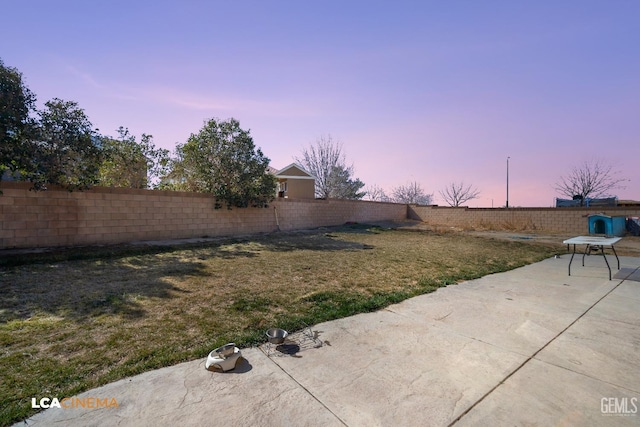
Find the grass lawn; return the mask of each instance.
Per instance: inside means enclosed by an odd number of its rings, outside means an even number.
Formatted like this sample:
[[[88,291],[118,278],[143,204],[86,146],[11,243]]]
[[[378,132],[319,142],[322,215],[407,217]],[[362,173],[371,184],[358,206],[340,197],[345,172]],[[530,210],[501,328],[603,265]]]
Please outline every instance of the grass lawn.
[[[0,425],[8,425],[33,414],[31,397],[70,397],[88,389],[149,370],[203,357],[214,348],[232,341],[243,347],[263,342],[266,328],[276,326],[295,331],[305,323],[310,325],[360,312],[372,311],[413,296],[433,291],[439,287],[536,262],[557,253],[559,248],[514,241],[499,241],[457,233],[440,233],[392,230],[362,225],[353,225],[301,233],[281,233],[238,240],[222,240],[208,245],[114,250],[106,249],[5,259],[0,271]]]

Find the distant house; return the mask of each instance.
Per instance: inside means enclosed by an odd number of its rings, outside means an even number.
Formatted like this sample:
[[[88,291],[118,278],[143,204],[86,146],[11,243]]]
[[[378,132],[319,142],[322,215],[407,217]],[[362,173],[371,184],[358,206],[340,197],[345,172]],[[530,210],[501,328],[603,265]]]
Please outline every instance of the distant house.
[[[613,207],[618,206],[618,201],[617,197],[601,198],[586,198],[584,199],[580,196],[575,196],[572,200],[556,198],[556,207]]]
[[[277,197],[304,199],[315,199],[315,177],[301,166],[295,163],[293,163],[280,170],[273,172],[277,180]]]

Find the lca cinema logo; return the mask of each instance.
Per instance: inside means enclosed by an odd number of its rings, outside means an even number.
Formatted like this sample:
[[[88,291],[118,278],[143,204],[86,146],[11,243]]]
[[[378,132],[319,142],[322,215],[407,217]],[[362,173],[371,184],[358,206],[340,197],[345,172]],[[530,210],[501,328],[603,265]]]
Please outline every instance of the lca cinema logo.
[[[609,416],[636,416],[638,412],[638,398],[634,397],[603,397],[601,400],[601,414]]]
[[[55,398],[44,397],[39,399],[35,397],[31,399],[31,404],[32,408],[41,409],[56,408],[61,409],[86,408],[90,409],[105,408],[118,408],[118,401],[114,398],[105,398],[85,397],[81,398],[75,397],[59,399],[54,397]]]

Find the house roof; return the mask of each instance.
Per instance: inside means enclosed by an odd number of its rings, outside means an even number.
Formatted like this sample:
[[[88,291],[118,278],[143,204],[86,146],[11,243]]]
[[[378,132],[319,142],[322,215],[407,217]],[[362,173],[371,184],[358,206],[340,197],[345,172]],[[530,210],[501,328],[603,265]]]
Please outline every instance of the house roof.
[[[293,163],[285,167],[275,173],[276,177],[280,178],[303,179],[316,179],[313,175],[304,169],[303,167],[296,163]]]

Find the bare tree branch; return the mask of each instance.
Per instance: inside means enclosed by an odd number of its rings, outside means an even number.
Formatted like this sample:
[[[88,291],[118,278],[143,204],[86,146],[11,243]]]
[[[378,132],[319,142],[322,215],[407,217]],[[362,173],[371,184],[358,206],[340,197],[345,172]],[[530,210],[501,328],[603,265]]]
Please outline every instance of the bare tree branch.
[[[467,201],[477,198],[480,193],[478,189],[473,187],[470,185],[465,186],[463,182],[458,183],[452,182],[443,190],[439,191],[439,193],[446,203],[453,207],[457,207],[466,202]]]
[[[369,186],[365,187],[364,191],[366,192],[366,199],[372,201],[388,202],[392,200],[386,194],[383,189],[376,184],[374,184]]]
[[[362,192],[357,191],[365,185],[358,179],[351,179],[354,172],[353,165],[346,167],[346,159],[342,149],[342,145],[332,139],[331,135],[322,136],[313,144],[303,150],[302,157],[295,157],[294,160],[301,165],[316,178],[315,196],[319,198],[336,198],[359,199],[366,194]]]
[[[399,203],[427,205],[432,204],[433,194],[426,194],[418,182],[414,181],[406,185],[401,185],[392,189],[392,201]]]
[[[613,166],[602,161],[603,160],[595,159],[597,160],[585,161],[582,165],[574,167],[569,175],[561,177],[557,183],[555,189],[562,195],[572,198],[578,198],[582,200],[589,198],[597,198],[611,196],[611,190],[626,188],[621,184],[628,179],[617,176],[619,171],[614,171]]]

